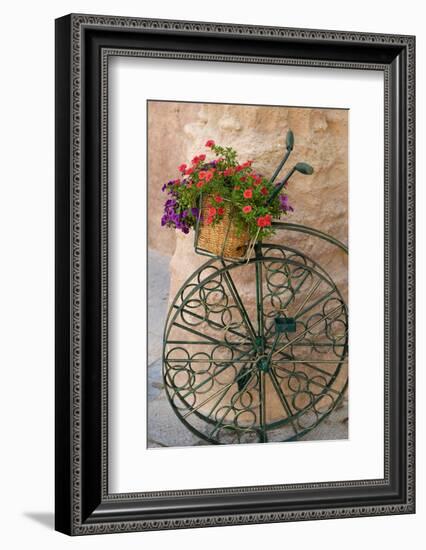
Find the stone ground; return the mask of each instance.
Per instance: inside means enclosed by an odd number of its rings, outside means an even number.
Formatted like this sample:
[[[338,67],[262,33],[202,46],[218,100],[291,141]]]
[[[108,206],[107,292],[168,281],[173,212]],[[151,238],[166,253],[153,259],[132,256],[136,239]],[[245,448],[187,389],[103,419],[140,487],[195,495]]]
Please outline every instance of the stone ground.
[[[149,265],[148,272],[149,276],[148,323],[149,344],[148,359],[148,448],[169,447],[203,445],[207,444],[189,431],[179,420],[169,405],[162,381],[162,348],[163,330],[168,308],[170,279],[169,278],[169,268],[170,256],[149,249]],[[326,440],[345,439],[348,435],[348,406],[346,398],[340,406],[315,429],[307,435],[304,439],[315,440]]]

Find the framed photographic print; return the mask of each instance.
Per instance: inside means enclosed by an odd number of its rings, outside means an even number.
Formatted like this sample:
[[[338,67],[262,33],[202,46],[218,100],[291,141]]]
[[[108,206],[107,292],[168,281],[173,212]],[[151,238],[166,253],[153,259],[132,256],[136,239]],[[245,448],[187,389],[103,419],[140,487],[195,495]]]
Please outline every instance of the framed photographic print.
[[[414,513],[414,106],[414,36],[404,36],[71,14],[56,21],[56,529],[70,535]]]

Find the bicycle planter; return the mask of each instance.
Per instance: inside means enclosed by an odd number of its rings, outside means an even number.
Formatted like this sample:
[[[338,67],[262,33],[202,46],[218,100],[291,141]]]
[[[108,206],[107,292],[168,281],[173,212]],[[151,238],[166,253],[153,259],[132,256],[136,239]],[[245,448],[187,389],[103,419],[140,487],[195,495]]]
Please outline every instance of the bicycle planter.
[[[298,440],[313,430],[332,413],[343,397],[347,388],[348,326],[348,309],[341,292],[331,276],[321,265],[299,250],[283,244],[257,242],[232,235],[232,208],[214,234],[198,220],[195,235],[195,252],[211,257],[185,281],[171,304],[165,326],[163,341],[163,381],[169,401],[175,413],[185,426],[200,438],[212,444],[245,443]],[[347,255],[347,247],[335,238],[312,228],[290,223],[273,222],[276,231],[298,232],[321,239]],[[275,189],[267,200],[272,202],[295,171],[310,175],[313,169],[305,163],[297,163]],[[290,130],[287,135],[287,151],[271,179],[273,183],[291,153],[295,141]]]
[[[344,395],[347,386],[348,312],[344,298],[331,277],[318,263],[299,251],[281,244],[257,243],[252,257],[243,263],[230,261],[215,257],[207,261],[186,280],[171,305],[164,332],[163,361],[163,378],[170,404],[181,421],[200,438],[213,444],[241,443],[297,440],[318,426],[336,407]],[[279,231],[299,231],[325,240],[347,254],[347,247],[335,239],[314,229],[287,223],[275,223]],[[239,281],[253,281],[253,288],[242,297],[238,291]]]

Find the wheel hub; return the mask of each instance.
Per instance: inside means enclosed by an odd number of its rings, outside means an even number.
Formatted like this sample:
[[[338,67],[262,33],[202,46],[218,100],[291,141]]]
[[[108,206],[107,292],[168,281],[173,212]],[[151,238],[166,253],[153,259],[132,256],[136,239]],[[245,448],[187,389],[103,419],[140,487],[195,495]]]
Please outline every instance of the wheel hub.
[[[269,372],[270,367],[270,363],[268,359],[264,357],[263,357],[259,359],[257,363],[257,366],[259,370],[266,373]]]

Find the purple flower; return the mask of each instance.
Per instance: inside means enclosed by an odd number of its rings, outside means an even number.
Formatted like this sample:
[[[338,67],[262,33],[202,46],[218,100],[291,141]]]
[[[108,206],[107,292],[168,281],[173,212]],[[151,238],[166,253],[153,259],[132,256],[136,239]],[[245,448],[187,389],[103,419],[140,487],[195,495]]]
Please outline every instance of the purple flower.
[[[185,218],[187,218],[188,214],[188,210],[181,211],[180,213],[177,201],[174,197],[166,200],[164,204],[164,211],[163,215],[161,219],[161,225],[170,227],[181,230],[185,234],[189,233],[190,226]]]
[[[280,208],[283,212],[287,212],[289,211],[293,212],[294,210],[292,206],[288,203],[288,196],[283,194],[279,194],[278,196],[280,203]]]
[[[169,180],[168,182],[163,185],[161,189],[163,193],[166,189],[169,187],[171,187],[179,180]],[[172,190],[169,190],[168,192],[169,194],[173,194],[176,193]],[[185,181],[186,183],[186,180]]]

